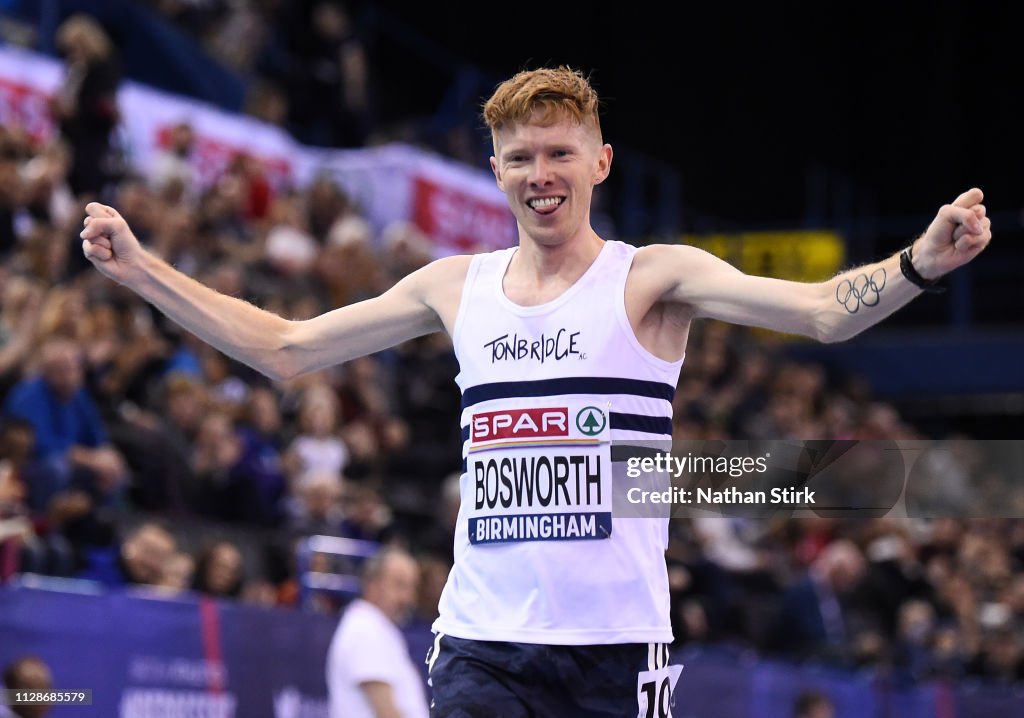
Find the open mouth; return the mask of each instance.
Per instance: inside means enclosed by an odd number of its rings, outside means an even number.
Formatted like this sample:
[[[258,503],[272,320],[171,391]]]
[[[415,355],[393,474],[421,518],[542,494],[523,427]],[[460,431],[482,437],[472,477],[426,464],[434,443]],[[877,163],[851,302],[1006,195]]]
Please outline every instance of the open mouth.
[[[543,215],[550,214],[556,211],[561,204],[565,201],[565,197],[543,197],[541,198],[535,198],[528,200],[527,204],[536,212]]]

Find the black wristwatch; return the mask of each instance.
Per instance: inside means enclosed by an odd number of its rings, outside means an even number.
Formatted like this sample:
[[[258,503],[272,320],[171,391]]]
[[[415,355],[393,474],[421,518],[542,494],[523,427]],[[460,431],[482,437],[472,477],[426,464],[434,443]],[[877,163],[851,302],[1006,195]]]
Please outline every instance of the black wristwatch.
[[[928,280],[921,276],[912,264],[912,244],[900,253],[900,269],[905,278],[913,284],[924,291],[930,293],[942,293],[946,291],[945,287],[938,284],[938,280]]]

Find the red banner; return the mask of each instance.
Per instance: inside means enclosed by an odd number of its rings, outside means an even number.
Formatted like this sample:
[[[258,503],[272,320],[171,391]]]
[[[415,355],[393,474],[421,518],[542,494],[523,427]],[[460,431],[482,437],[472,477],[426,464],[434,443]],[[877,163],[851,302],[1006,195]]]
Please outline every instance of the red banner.
[[[506,204],[484,200],[452,186],[444,186],[420,175],[413,179],[413,221],[439,245],[461,252],[499,249],[511,246],[517,241],[516,224]]]

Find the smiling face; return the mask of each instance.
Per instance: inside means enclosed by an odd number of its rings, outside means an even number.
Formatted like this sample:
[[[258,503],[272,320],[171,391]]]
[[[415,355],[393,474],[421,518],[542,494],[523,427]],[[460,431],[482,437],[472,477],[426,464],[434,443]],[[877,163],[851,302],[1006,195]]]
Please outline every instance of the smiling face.
[[[602,144],[599,130],[585,123],[578,123],[567,117],[551,122],[533,121],[541,118],[533,117],[529,122],[507,124],[493,132],[495,154],[491,159],[491,166],[499,186],[506,195],[510,207],[518,223],[521,241],[529,239],[543,246],[558,246],[590,231],[589,215],[593,188],[607,177],[611,165],[612,151],[610,145]]]

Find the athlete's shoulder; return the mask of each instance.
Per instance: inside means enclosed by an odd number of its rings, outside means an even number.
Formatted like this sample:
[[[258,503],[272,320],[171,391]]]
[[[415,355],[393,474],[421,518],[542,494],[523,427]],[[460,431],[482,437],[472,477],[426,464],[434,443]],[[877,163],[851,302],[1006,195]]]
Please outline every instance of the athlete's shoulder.
[[[654,243],[637,249],[634,264],[659,266],[668,263],[673,265],[689,263],[700,263],[707,253],[700,249],[690,245],[678,244]]]
[[[428,269],[433,273],[444,275],[466,273],[475,255],[451,255],[434,260],[427,265],[424,269]]]
[[[403,281],[420,289],[428,289],[439,286],[447,286],[452,282],[464,280],[468,271],[473,258],[473,255],[453,255],[434,260],[408,275]]]

